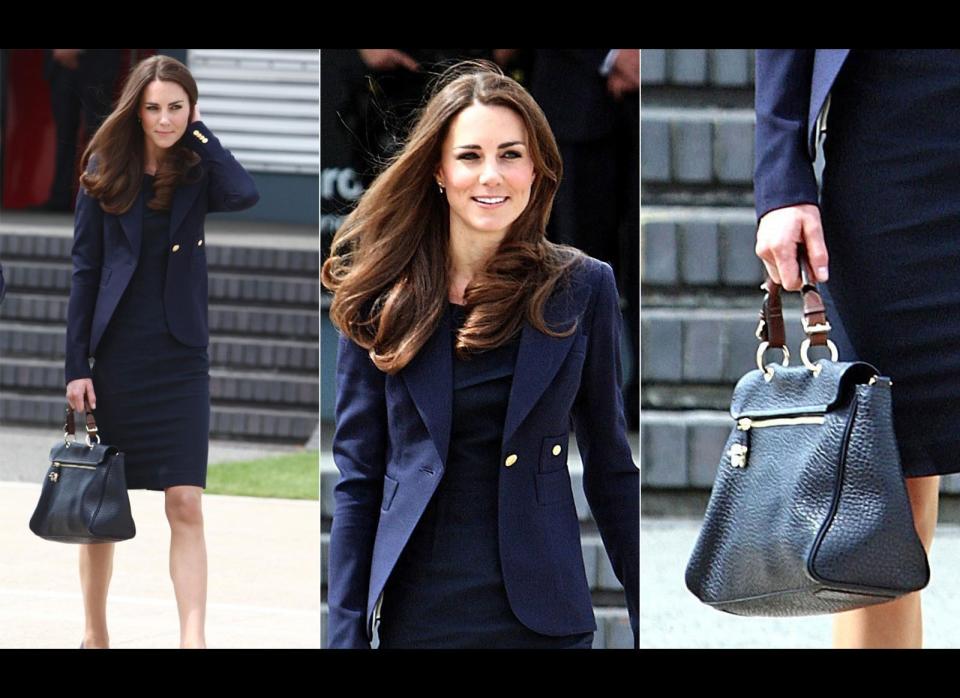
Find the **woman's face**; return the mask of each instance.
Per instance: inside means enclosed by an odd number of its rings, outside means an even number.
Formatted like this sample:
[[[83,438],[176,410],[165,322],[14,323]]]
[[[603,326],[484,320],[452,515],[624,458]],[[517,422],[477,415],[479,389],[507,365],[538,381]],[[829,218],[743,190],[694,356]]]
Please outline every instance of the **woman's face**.
[[[190,110],[189,98],[185,90],[176,82],[153,80],[143,91],[139,112],[142,127],[148,144],[158,149],[166,149],[178,142],[185,132],[189,122]]]
[[[450,232],[489,236],[499,235],[501,239],[509,227],[521,214],[529,202],[534,175],[534,165],[530,155],[525,127],[519,115],[509,107],[474,104],[461,111],[453,120],[442,146],[441,161],[436,180],[445,188],[450,211]]]

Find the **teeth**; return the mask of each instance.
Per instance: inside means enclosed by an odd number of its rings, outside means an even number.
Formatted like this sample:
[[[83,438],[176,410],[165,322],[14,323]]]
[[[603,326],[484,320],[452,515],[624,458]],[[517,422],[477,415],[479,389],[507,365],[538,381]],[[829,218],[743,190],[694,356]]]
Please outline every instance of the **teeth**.
[[[506,197],[474,197],[479,202],[489,204],[494,204],[501,203],[506,200]]]

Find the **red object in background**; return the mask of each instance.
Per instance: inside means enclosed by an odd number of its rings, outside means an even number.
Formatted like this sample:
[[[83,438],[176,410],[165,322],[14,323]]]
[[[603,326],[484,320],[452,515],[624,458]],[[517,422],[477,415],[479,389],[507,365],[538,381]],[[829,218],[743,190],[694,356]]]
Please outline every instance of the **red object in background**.
[[[7,51],[8,59],[6,93],[7,110],[3,138],[2,209],[20,209],[44,203],[48,199],[54,175],[55,163],[56,131],[50,100],[50,86],[43,74],[44,49],[11,49]],[[131,65],[142,59],[157,53],[156,49],[125,49],[122,55],[120,69],[114,91],[116,97]],[[77,161],[86,147],[82,123],[78,135]]]
[[[8,61],[5,129],[3,135],[4,165],[2,206],[7,209],[23,208],[47,201],[54,174],[55,156],[55,131],[50,102],[50,89],[43,75],[44,51],[40,49],[9,49],[7,53]]]

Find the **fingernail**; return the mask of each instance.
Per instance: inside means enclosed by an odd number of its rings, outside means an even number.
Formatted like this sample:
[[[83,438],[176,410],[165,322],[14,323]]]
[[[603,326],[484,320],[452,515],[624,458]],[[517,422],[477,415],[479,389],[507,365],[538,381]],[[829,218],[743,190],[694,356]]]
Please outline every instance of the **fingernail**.
[[[829,276],[828,267],[824,266],[817,268],[817,276],[819,281],[827,281]]]

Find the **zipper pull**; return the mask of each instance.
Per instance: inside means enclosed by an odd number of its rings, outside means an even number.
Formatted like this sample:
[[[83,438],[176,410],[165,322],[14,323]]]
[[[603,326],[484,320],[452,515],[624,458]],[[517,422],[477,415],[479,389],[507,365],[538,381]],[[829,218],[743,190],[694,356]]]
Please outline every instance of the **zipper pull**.
[[[727,452],[730,458],[730,466],[736,468],[742,468],[746,467],[749,447],[749,424],[744,429],[739,422],[744,421],[750,422],[748,418],[742,420],[738,420],[737,433],[737,440],[732,444]]]

